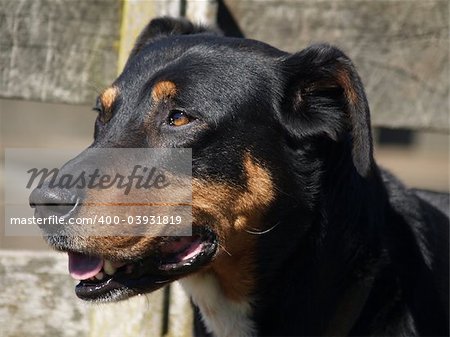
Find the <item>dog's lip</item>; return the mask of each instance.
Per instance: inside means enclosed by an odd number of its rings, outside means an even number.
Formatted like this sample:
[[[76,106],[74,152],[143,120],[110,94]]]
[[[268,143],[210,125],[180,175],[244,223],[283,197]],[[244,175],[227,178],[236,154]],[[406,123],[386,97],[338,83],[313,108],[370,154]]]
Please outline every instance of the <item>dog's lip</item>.
[[[213,259],[218,250],[218,244],[216,236],[211,231],[203,231],[203,234],[196,234],[190,237],[171,237],[152,254],[145,258],[139,259],[135,261],[119,262],[113,263],[105,259],[103,267],[97,275],[88,279],[81,280],[75,289],[77,296],[82,299],[91,301],[109,299],[114,299],[114,294],[120,293],[127,294],[118,299],[126,298],[134,294],[149,292],[153,291],[163,286],[168,283],[200,269]],[[115,270],[112,273],[110,269],[111,264]]]

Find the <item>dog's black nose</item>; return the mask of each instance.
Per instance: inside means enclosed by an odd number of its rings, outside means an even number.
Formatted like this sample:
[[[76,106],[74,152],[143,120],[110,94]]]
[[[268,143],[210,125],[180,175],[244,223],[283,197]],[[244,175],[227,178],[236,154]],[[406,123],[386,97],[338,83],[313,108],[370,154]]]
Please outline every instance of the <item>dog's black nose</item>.
[[[34,189],[29,198],[29,203],[32,208],[35,208],[39,217],[49,217],[53,215],[58,217],[67,216],[75,211],[78,205],[78,196],[73,192],[67,189],[55,188],[51,188],[44,184],[40,187]]]

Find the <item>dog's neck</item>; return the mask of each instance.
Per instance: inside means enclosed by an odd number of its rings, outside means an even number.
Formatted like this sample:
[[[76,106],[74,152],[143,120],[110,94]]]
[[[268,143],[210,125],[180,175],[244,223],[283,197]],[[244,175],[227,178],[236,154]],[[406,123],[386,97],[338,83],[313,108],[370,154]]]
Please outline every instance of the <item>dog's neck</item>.
[[[235,337],[233,336],[247,337],[254,336],[256,331],[254,322],[250,319],[251,313],[251,308],[250,299],[247,300],[235,301],[226,297],[218,282],[216,276],[211,272],[203,272],[185,278],[180,281],[181,284],[194,303],[199,308],[203,323],[209,333],[216,337]]]
[[[292,223],[285,222],[267,235],[258,237],[260,247],[271,247],[272,254],[265,256],[264,265],[260,265],[258,269],[266,271],[264,277],[258,277],[258,285],[254,284],[250,292],[239,290],[239,294],[252,294],[252,298],[242,297],[235,301],[230,294],[230,289],[237,289],[239,284],[247,284],[249,280],[243,278],[247,270],[239,265],[235,259],[228,259],[226,255],[219,260],[225,264],[191,276],[181,280],[181,284],[199,310],[204,327],[213,337],[253,336],[257,333],[273,333],[279,328],[286,332],[301,331],[302,333],[347,332],[351,329],[366,302],[371,285],[367,286],[364,280],[360,280],[361,284],[355,284],[352,275],[342,275],[344,269],[352,270],[352,266],[366,266],[370,255],[361,248],[362,243],[354,240],[358,226],[365,218],[359,219],[359,213],[349,210],[343,219],[339,218],[340,214],[326,220],[330,222],[327,234],[320,239],[295,235],[299,225],[296,215],[292,217]],[[349,287],[338,293],[335,289],[335,280],[343,280],[348,278]],[[246,255],[246,251],[238,251],[235,244],[231,250],[233,257]],[[376,268],[368,267],[366,273],[372,275]],[[367,212],[363,205],[359,205],[364,216]],[[253,297],[259,306],[251,307]],[[347,214],[355,214],[358,218],[347,218]],[[315,228],[320,228],[320,223],[311,225]],[[320,241],[320,249],[314,245]],[[281,309],[277,312],[273,311],[273,307]],[[290,325],[284,326],[287,321]]]

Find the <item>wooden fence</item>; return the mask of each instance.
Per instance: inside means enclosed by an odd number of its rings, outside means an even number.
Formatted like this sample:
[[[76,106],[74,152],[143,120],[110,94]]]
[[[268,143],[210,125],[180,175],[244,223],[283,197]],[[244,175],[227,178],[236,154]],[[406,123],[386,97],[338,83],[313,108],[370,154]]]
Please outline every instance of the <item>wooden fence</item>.
[[[218,25],[228,34],[259,39],[289,51],[297,51],[314,42],[327,41],[340,47],[355,61],[366,87],[374,126],[381,126],[448,131],[449,87],[449,2],[445,0],[378,0],[374,1],[352,0],[116,0],[0,0],[0,97],[5,97],[80,104],[85,103],[92,104],[96,93],[111,82],[123,65],[136,36],[149,19],[156,16],[184,14],[194,20]]]
[[[310,0],[84,0],[0,0],[0,97],[77,104],[93,104],[96,93],[110,83],[121,69],[136,36],[145,24],[153,17],[164,15],[184,15],[194,20],[219,25],[227,34],[259,39],[289,51],[297,51],[314,42],[325,41],[339,46],[355,61],[367,89],[374,125],[449,132],[449,2],[445,0],[414,1]],[[55,253],[40,253],[32,251],[0,251],[0,337],[36,336],[57,337],[81,336],[110,337],[163,336],[186,336],[190,334],[192,315],[188,300],[177,284],[147,296],[138,297],[122,303],[90,306],[76,299],[73,290],[74,282],[67,276],[65,256]]]
[[[176,337],[189,336],[191,331],[192,315],[188,298],[184,294],[179,284],[175,283],[170,287],[145,296],[139,296],[123,302],[104,304],[88,304],[76,298],[74,291],[75,281],[68,276],[66,255],[61,253],[26,251],[10,251],[0,250],[0,336],[5,337],[39,336],[46,337],[78,337],[82,336],[103,337],[150,337],[165,336]]]

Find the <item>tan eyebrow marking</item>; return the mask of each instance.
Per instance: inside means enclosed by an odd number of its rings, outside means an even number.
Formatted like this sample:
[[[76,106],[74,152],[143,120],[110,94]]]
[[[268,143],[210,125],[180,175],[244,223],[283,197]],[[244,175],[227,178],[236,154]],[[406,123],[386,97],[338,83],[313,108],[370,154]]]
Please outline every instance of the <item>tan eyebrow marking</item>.
[[[175,84],[172,81],[164,80],[155,84],[152,90],[151,96],[153,100],[158,101],[159,101],[165,98],[169,98],[174,96],[177,92],[177,88]]]
[[[103,92],[100,96],[100,100],[102,104],[105,111],[111,110],[112,106],[118,95],[118,91],[117,87],[112,86],[114,87],[110,87],[103,91]]]
[[[113,105],[117,98],[118,97],[119,91],[117,87],[112,86],[103,91],[103,92],[100,96],[100,100],[103,107],[103,114],[101,118],[104,123],[108,122],[111,117],[112,117],[112,111]]]

